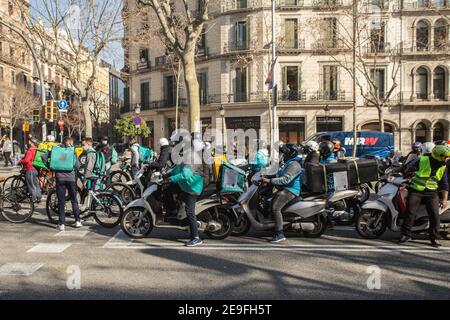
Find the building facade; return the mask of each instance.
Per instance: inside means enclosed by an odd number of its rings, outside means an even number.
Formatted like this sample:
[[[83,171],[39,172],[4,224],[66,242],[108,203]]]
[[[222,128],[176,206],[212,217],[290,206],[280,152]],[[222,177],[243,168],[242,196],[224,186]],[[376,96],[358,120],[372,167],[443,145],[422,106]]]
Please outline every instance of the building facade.
[[[450,6],[447,0],[358,1],[358,34],[365,35],[355,40],[351,37],[353,25],[351,0],[276,0],[276,33],[277,61],[274,72],[278,90],[278,104],[275,124],[280,140],[291,143],[299,143],[317,132],[348,130],[353,129],[353,104],[352,49],[355,42],[357,125],[358,130],[379,130],[379,108],[384,116],[385,130],[394,133],[397,149],[408,151],[412,142],[449,139],[450,104],[449,99],[449,22]],[[197,50],[197,66],[200,89],[202,127],[217,129],[262,129],[269,133],[271,124],[270,99],[266,82],[271,60],[271,0],[227,0],[210,2],[211,19],[205,24],[205,30]],[[151,145],[162,136],[168,136],[175,128],[175,109],[177,81],[176,70],[164,47],[157,39],[139,41],[142,31],[152,27],[152,13],[139,9],[140,14],[134,14],[132,19],[125,18],[125,35],[124,39],[126,80],[125,105],[121,112],[123,116],[130,115],[139,104],[141,114],[153,130]],[[179,100],[180,127],[186,127],[188,114],[186,95],[181,80]],[[136,0],[125,1],[125,12],[136,10]],[[225,111],[223,120],[220,111],[221,105]]]

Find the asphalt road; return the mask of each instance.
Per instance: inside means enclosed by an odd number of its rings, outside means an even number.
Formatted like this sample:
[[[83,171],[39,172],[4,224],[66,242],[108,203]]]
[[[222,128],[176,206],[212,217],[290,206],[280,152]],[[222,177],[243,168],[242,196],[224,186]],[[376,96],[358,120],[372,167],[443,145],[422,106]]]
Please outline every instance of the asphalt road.
[[[122,234],[119,228],[103,230],[93,222],[87,222],[81,230],[67,227],[65,232],[60,232],[48,223],[41,208],[32,221],[18,226],[0,220],[0,299],[240,299],[450,299],[450,241],[444,241],[444,248],[438,249],[430,247],[426,237],[421,237],[412,243],[400,246],[392,241],[399,236],[391,233],[376,241],[361,239],[351,227],[335,227],[319,239],[306,239],[291,233],[286,244],[268,244],[271,234],[253,232],[248,236],[241,238],[231,237],[223,241],[205,240],[203,246],[195,248],[186,248],[182,245],[189,235],[183,232],[172,230],[154,230],[150,238],[132,241]]]

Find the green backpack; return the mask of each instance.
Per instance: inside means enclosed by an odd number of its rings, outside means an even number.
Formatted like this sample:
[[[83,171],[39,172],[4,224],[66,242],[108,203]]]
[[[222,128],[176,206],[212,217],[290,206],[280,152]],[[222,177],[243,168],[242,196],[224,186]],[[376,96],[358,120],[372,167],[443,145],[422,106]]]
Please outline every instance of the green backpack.
[[[74,147],[65,147],[57,146],[52,148],[50,160],[50,170],[57,172],[70,172],[74,170],[76,162],[76,155]]]
[[[93,177],[95,178],[99,178],[103,176],[105,174],[106,170],[106,163],[105,156],[103,152],[94,152],[96,153],[95,164],[93,170]]]
[[[49,150],[40,148],[41,149],[37,149],[35,157],[32,163],[35,168],[38,169],[48,169],[44,162],[43,163],[42,156],[47,153],[49,152],[47,151]]]

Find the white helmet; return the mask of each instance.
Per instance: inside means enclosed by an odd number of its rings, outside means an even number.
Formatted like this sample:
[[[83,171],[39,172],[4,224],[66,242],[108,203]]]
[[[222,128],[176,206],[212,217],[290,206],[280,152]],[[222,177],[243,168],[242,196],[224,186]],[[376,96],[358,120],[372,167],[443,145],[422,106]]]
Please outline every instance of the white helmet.
[[[423,144],[422,143],[422,147],[423,153],[427,154],[428,153],[432,153],[433,149],[435,148],[435,144],[432,142],[427,142]]]
[[[47,141],[50,142],[55,142],[55,137],[52,135],[48,135],[47,137]]]
[[[305,145],[305,147],[312,151],[316,151],[316,153],[319,149],[319,144],[315,141],[312,140],[308,141]]]
[[[162,148],[162,146],[168,146],[169,144],[169,143],[167,139],[168,138],[162,138],[159,140],[159,144]]]

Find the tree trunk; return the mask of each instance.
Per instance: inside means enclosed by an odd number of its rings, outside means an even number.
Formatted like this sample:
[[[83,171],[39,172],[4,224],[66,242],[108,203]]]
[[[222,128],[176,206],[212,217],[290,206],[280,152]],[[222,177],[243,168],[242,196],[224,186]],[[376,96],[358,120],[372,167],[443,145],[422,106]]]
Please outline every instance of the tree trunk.
[[[91,113],[90,102],[86,100],[82,102],[83,116],[84,114],[85,124],[85,136],[88,137],[93,137],[92,134],[92,122]],[[80,138],[81,136],[81,131],[80,133]]]
[[[190,52],[185,54],[182,59],[185,79],[186,90],[188,98],[189,106],[189,130],[191,133],[196,132],[201,132],[200,127],[200,105],[199,88],[199,84],[197,78],[196,68],[195,63],[195,51]]]
[[[379,119],[380,131],[380,132],[384,132],[385,131],[384,118],[384,110],[383,106],[380,106],[378,110]]]

